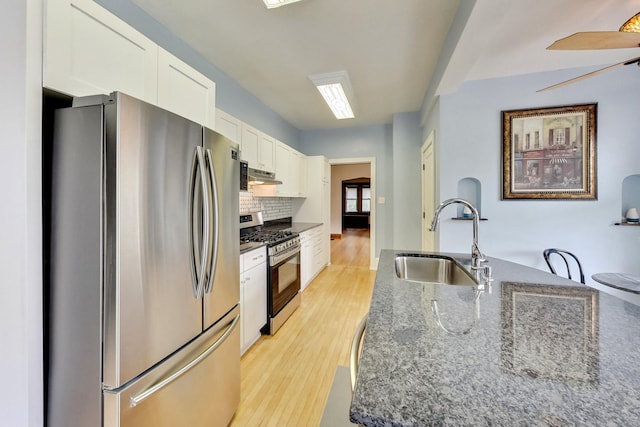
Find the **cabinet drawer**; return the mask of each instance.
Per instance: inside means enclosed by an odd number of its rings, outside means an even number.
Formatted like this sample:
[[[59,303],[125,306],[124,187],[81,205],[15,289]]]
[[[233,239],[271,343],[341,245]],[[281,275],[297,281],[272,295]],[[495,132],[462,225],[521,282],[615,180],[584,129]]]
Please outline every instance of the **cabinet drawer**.
[[[245,253],[241,255],[242,261],[241,259],[242,271],[246,271],[262,263],[265,263],[267,259],[266,247],[261,247]]]

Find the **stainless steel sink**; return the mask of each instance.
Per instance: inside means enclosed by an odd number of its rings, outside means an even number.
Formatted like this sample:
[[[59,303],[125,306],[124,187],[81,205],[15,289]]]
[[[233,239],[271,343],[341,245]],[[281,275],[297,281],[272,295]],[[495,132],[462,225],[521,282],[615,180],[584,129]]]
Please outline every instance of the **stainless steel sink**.
[[[395,268],[397,277],[404,280],[419,282],[436,283],[452,285],[474,286],[478,284],[467,270],[450,257],[434,255],[408,254],[401,254],[395,257]]]

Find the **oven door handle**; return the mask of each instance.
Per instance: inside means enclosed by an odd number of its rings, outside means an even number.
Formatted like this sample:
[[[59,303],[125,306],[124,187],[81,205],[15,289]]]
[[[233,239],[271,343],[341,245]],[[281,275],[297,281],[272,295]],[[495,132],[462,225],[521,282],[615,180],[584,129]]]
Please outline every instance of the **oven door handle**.
[[[287,250],[286,252],[280,253],[276,255],[272,255],[270,258],[270,263],[272,267],[277,265],[281,263],[281,262],[290,258],[300,253],[300,246],[296,246],[292,248]]]

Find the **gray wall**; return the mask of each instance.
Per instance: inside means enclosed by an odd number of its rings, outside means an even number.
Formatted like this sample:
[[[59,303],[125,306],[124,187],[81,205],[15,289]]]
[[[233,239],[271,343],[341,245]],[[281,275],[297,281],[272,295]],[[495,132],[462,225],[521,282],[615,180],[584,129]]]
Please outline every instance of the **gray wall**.
[[[376,157],[376,198],[385,197],[385,204],[376,204],[376,236],[375,249],[376,257],[381,249],[393,247],[393,176],[392,129],[390,125],[377,125],[362,127],[336,129],[328,130],[301,131],[300,150],[307,155],[323,155],[330,159]]]
[[[301,131],[300,150],[307,155],[324,155],[329,159],[376,157],[376,201],[376,240],[375,245],[376,257],[381,249],[390,248],[412,250],[419,250],[421,246],[421,237],[420,232],[421,220],[420,149],[423,141],[419,112],[393,114],[393,125],[384,125],[326,130]],[[385,199],[383,204],[378,203],[380,196]]]
[[[423,141],[419,124],[420,117],[419,112],[413,113],[398,113],[393,116],[393,246],[396,249],[421,250],[421,173],[421,146]]]
[[[157,44],[208,77],[216,83],[216,107],[293,147],[298,148],[299,133],[298,129],[294,127],[275,113],[257,98],[221,71],[213,64],[205,60],[200,54],[190,47],[135,4],[128,0],[94,0],[99,4],[142,33]]]
[[[640,73],[636,67],[624,67],[579,83],[549,92],[536,93],[537,89],[574,77],[592,69],[568,70],[464,83],[456,93],[441,96],[439,107],[432,110],[426,124],[425,135],[434,127],[438,135],[438,161],[441,166],[438,189],[440,200],[456,196],[458,181],[466,177],[475,177],[482,185],[482,214],[489,219],[480,223],[480,248],[487,254],[546,269],[541,252],[546,247],[561,247],[575,252],[584,263],[586,276],[603,271],[617,271],[639,274],[640,266],[637,261],[640,250],[640,229],[611,225],[620,220],[622,184],[624,177],[640,173],[640,122],[637,117],[640,110]],[[597,159],[598,201],[501,200],[502,136],[501,110],[505,110],[588,103],[598,103],[597,132]],[[444,214],[440,229],[440,251],[469,252],[471,243],[471,223],[450,220]]]

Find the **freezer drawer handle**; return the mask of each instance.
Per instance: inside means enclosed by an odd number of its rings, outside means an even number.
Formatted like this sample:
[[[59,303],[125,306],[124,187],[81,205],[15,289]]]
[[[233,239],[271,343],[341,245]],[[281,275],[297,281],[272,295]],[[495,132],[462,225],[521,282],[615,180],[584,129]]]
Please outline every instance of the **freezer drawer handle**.
[[[220,346],[229,336],[239,321],[240,315],[236,315],[220,338],[198,356],[186,365],[165,378],[156,383],[144,391],[134,396],[130,397],[130,406],[134,407],[178,378],[194,367],[206,358]]]

